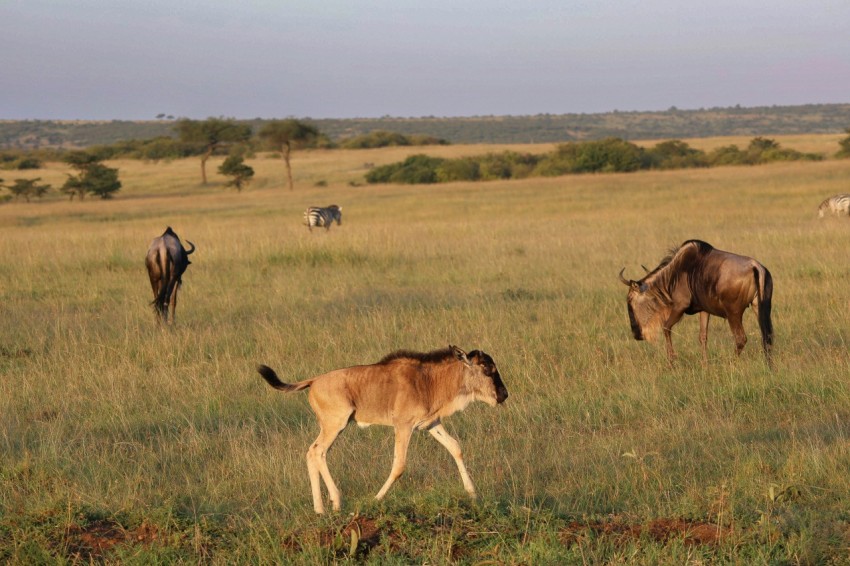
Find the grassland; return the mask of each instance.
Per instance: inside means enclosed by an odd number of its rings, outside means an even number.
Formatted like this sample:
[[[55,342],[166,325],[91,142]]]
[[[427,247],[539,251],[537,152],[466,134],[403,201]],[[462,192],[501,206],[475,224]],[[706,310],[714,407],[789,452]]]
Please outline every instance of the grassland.
[[[198,184],[198,161],[117,162],[125,188],[112,201],[13,203],[0,206],[0,550],[0,561],[17,564],[103,561],[129,563],[318,563],[353,561],[380,563],[844,563],[850,560],[850,392],[848,219],[816,219],[816,206],[827,195],[849,191],[850,161],[838,161],[430,186],[353,186],[369,164],[404,159],[409,149],[299,152],[293,162],[297,190],[286,191],[280,159],[255,159],[256,181],[244,192]],[[452,343],[489,352],[498,364],[511,396],[498,410],[476,404],[446,422],[460,440],[481,500],[467,501],[452,459],[427,434],[413,437],[408,470],[382,503],[372,499],[390,469],[393,432],[381,427],[347,430],[334,446],[328,461],[344,495],[344,512],[319,518],[312,513],[304,455],[318,428],[303,395],[286,396],[267,388],[253,368],[260,361],[292,381],[339,367],[370,362],[399,347],[429,351]],[[744,317],[751,343],[737,359],[724,321],[712,322],[707,369],[700,366],[697,321],[691,317],[673,329],[680,362],[669,368],[661,346],[635,342],[629,332],[619,268],[634,277],[688,237],[758,258],[773,272],[776,370],[765,367],[753,315]],[[176,327],[166,331],[155,325],[143,260],[148,243],[168,225],[198,246],[181,291]],[[343,225],[311,234],[300,223],[304,206],[335,202],[343,207]],[[833,138],[806,137],[806,149],[780,138],[782,145],[806,151],[835,151]],[[457,146],[427,148],[429,154],[452,156],[502,148]],[[66,171],[57,165],[31,174],[60,185]]]

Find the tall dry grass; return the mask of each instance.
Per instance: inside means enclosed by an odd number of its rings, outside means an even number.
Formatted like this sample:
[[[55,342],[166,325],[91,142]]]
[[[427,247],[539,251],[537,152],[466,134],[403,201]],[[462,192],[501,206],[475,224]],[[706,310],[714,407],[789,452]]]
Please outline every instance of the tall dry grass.
[[[850,395],[848,384],[848,219],[816,219],[816,206],[827,195],[846,191],[850,164],[842,161],[411,187],[347,185],[364,163],[397,160],[401,149],[369,152],[306,152],[294,159],[297,191],[285,191],[280,160],[256,159],[257,182],[243,193],[198,184],[197,160],[155,164],[119,162],[124,188],[113,201],[13,203],[0,208],[0,466],[0,557],[19,562],[51,554],[77,515],[135,517],[161,526],[190,523],[202,542],[155,546],[158,558],[229,561],[295,559],[279,542],[315,520],[312,515],[304,454],[318,429],[304,397],[272,392],[253,371],[258,362],[270,364],[287,380],[297,380],[338,367],[374,361],[395,348],[429,350],[453,343],[490,352],[500,368],[511,397],[499,411],[476,405],[446,423],[459,439],[484,504],[509,522],[529,511],[526,536],[496,549],[499,560],[520,561],[576,557],[576,547],[561,546],[549,521],[614,516],[637,522],[684,516],[729,527],[736,533],[731,546],[703,549],[701,556],[736,561],[833,557],[842,544],[848,486]],[[618,272],[624,265],[633,278],[689,237],[757,258],[773,272],[777,370],[770,372],[762,359],[755,316],[743,320],[751,341],[740,358],[734,358],[731,334],[722,319],[711,323],[708,368],[701,368],[697,322],[689,318],[673,329],[679,364],[668,368],[661,348],[631,339]],[[380,505],[371,500],[389,471],[392,455],[391,429],[347,430],[335,445],[328,462],[343,491],[345,511],[456,514],[465,495],[450,456],[426,435],[414,436],[407,473]],[[168,226],[197,245],[180,294],[176,327],[166,332],[155,325],[143,260],[148,243]],[[343,225],[310,233],[300,223],[304,206],[333,202],[343,206]],[[645,544],[638,555],[647,562],[678,562],[680,545]],[[622,550],[603,537],[581,549],[591,560],[617,560]],[[386,547],[385,560],[436,561],[445,549],[435,542],[416,556]],[[320,545],[307,542],[302,560],[326,560]],[[470,148],[436,148],[457,156]]]

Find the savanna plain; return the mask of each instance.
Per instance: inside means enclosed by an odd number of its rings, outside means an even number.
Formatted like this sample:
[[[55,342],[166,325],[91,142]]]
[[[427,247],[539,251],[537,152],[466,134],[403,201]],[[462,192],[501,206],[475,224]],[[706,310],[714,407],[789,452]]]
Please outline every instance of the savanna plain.
[[[399,149],[306,151],[294,154],[295,191],[286,190],[282,160],[260,154],[247,162],[257,171],[252,185],[238,194],[210,169],[211,185],[199,185],[198,159],[156,163],[116,161],[124,187],[113,200],[14,202],[0,207],[0,561],[11,563],[444,563],[813,564],[850,562],[850,287],[850,218],[817,219],[816,206],[829,195],[850,191],[850,160],[418,186],[362,185],[366,164],[396,162],[414,151]],[[478,403],[444,421],[459,440],[480,498],[468,500],[451,456],[426,433],[413,434],[406,473],[380,503],[373,497],[391,469],[393,429],[348,427],[329,453],[329,467],[343,493],[343,511],[317,517],[312,509],[304,454],[319,429],[303,393],[284,394],[267,387],[254,368],[268,363],[289,383],[349,365],[372,363],[398,348],[428,351],[451,344],[486,351],[495,359],[511,396],[497,409]],[[679,360],[668,366],[662,345],[636,342],[630,332],[619,270],[636,279],[682,241],[693,238],[760,260],[774,274],[775,369],[765,364],[754,314],[744,315],[749,344],[738,358],[725,320],[711,320],[708,366],[701,365],[697,317],[688,317],[672,331]],[[144,260],[148,244],[168,226],[198,247],[184,276],[174,327],[162,328],[155,321]],[[309,233],[301,219],[305,206],[333,204],[343,206],[343,225]],[[833,152],[838,135],[776,139],[795,150]],[[63,164],[49,164],[46,170],[25,173],[58,187],[66,178]],[[450,145],[422,151],[454,157],[502,148]],[[691,140],[693,146],[735,140]]]

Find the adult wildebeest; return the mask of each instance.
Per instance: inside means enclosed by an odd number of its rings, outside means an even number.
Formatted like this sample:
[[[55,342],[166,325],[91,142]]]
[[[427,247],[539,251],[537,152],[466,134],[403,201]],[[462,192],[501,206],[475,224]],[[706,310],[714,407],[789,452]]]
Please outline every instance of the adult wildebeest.
[[[326,207],[318,207],[312,206],[307,208],[304,213],[304,222],[312,232],[312,227],[325,227],[328,231],[335,220],[341,226],[341,207],[334,204]]]
[[[660,326],[665,336],[668,359],[672,362],[675,357],[672,345],[671,328],[686,314],[700,313],[700,340],[705,364],[707,361],[707,331],[710,314],[727,319],[735,339],[736,353],[740,354],[747,341],[741,318],[747,306],[752,306],[758,317],[764,351],[769,364],[773,338],[773,329],[771,319],[771,305],[773,286],[772,276],[764,266],[754,259],[715,249],[704,241],[688,240],[662,260],[658,266],[637,282],[623,278],[624,267],[618,276],[629,288],[627,299],[628,311],[632,331],[636,340],[654,340]]]
[[[310,388],[308,400],[320,424],[320,433],[307,452],[307,464],[311,485],[314,509],[318,513],[324,513],[319,477],[324,481],[334,510],[340,510],[341,495],[330,474],[325,456],[337,436],[352,419],[362,427],[374,424],[393,426],[395,430],[394,458],[391,473],[375,498],[382,499],[393,483],[404,471],[409,440],[414,429],[426,430],[450,452],[457,465],[466,491],[474,498],[475,490],[463,461],[459,444],[443,427],[441,419],[463,409],[472,401],[479,400],[494,406],[505,401],[508,394],[493,359],[487,354],[476,349],[468,354],[454,346],[427,353],[400,351],[388,355],[376,364],[343,368],[293,384],[283,383],[272,369],[262,364],[256,369],[273,388],[289,392]]]
[[[171,308],[171,322],[174,323],[177,298],[177,292],[182,282],[182,276],[190,263],[188,256],[196,250],[194,244],[187,240],[192,249],[185,250],[177,235],[169,225],[162,235],[153,240],[147,252],[145,262],[148,272],[154,296],[153,306],[158,315],[158,319],[167,324],[169,304]]]
[[[823,218],[827,212],[841,216],[850,216],[850,194],[838,194],[824,200],[818,207],[818,214],[819,218]]]

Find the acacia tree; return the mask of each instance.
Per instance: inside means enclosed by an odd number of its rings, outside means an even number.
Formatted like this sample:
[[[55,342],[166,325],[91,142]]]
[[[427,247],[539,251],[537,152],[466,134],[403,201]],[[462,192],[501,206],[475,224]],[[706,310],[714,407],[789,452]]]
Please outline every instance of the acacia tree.
[[[31,197],[42,198],[52,187],[48,184],[37,184],[40,178],[30,179],[19,179],[15,180],[13,185],[9,185],[5,187],[13,194],[15,201],[20,197],[24,198],[26,202],[30,202]],[[1,184],[3,179],[0,179]]]
[[[294,189],[290,162],[291,150],[300,147],[319,136],[319,131],[313,126],[294,119],[275,120],[268,123],[260,130],[259,135],[268,145],[276,150],[281,151],[287,172],[288,183],[290,190]]]
[[[201,159],[202,184],[207,184],[207,179],[205,166],[207,161],[215,150],[225,144],[247,141],[251,135],[251,127],[244,124],[238,124],[234,119],[212,118],[202,121],[183,119],[179,120],[175,127],[182,142],[201,144],[205,149]]]
[[[253,168],[245,164],[243,157],[236,155],[230,155],[217,170],[220,174],[233,177],[225,186],[234,186],[240,193],[244,184],[249,183],[254,175]]]
[[[121,183],[118,179],[118,169],[104,166],[95,155],[84,151],[77,151],[68,154],[64,161],[80,172],[77,176],[70,175],[60,190],[69,195],[71,200],[78,195],[80,200],[84,199],[86,193],[92,193],[103,199],[110,199],[113,193],[121,189]]]

